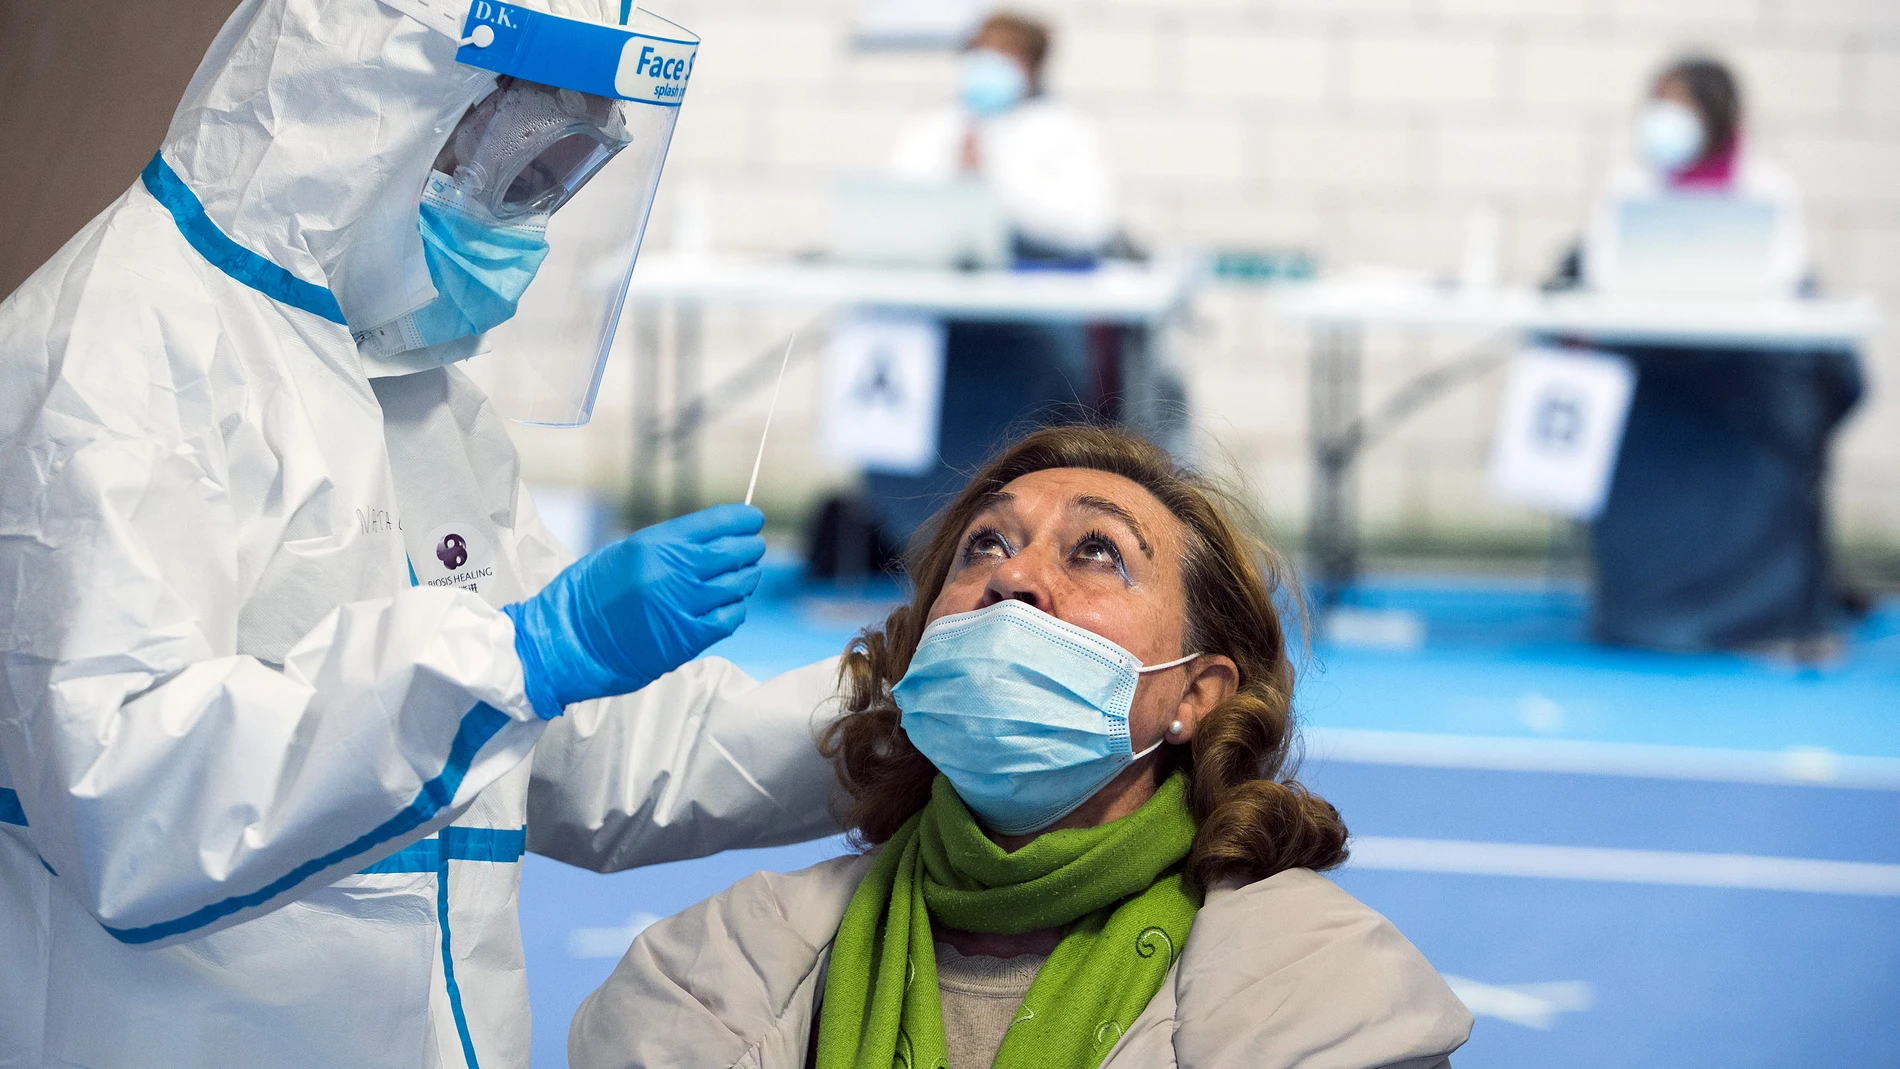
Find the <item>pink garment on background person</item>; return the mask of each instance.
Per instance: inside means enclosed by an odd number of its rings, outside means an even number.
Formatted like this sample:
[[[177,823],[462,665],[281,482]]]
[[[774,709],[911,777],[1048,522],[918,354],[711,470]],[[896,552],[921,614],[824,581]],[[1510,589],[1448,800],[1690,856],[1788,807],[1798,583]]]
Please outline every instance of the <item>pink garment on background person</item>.
[[[1674,189],[1726,190],[1732,186],[1741,150],[1741,138],[1738,132],[1719,150],[1709,154],[1689,167],[1668,176],[1668,185]]]

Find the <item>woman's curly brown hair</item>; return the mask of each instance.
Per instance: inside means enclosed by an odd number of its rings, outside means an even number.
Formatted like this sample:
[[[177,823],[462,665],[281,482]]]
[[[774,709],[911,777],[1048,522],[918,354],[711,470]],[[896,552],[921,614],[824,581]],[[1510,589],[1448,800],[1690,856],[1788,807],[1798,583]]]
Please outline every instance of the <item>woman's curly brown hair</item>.
[[[822,750],[832,760],[849,799],[839,817],[861,845],[884,843],[926,803],[937,769],[908,741],[890,688],[905,674],[931,607],[949,574],[964,529],[993,493],[1025,474],[1055,468],[1093,469],[1120,475],[1146,488],[1183,524],[1188,534],[1182,568],[1190,649],[1229,656],[1238,668],[1238,691],[1203,717],[1190,744],[1165,746],[1166,768],[1186,771],[1197,830],[1186,872],[1199,886],[1260,880],[1291,867],[1325,870],[1345,861],[1347,830],[1333,806],[1298,783],[1289,764],[1296,734],[1291,709],[1294,671],[1274,597],[1281,584],[1279,560],[1263,543],[1245,534],[1230,516],[1244,507],[1205,477],[1177,467],[1164,451],[1131,433],[1096,426],[1061,426],[1033,432],[986,465],[914,541],[905,566],[916,588],[910,602],[891,612],[882,628],[868,628],[849,645],[840,668],[845,712],[823,735]]]

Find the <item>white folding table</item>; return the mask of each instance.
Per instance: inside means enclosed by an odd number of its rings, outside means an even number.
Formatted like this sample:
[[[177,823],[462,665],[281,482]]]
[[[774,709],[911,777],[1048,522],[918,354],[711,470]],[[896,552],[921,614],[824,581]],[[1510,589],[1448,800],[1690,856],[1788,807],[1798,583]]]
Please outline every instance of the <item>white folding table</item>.
[[[1775,349],[1815,352],[1859,350],[1879,324],[1876,308],[1870,297],[1816,299],[1617,294],[1576,291],[1546,293],[1527,287],[1474,290],[1395,280],[1324,280],[1280,286],[1268,297],[1273,314],[1308,325],[1313,336],[1309,364],[1309,408],[1313,479],[1307,543],[1313,572],[1323,591],[1336,592],[1356,578],[1359,557],[1354,475],[1356,457],[1373,432],[1360,406],[1364,330],[1374,326],[1475,330],[1513,335],[1578,339],[1593,344]],[[1460,378],[1440,368],[1400,391],[1382,410],[1396,421]]]

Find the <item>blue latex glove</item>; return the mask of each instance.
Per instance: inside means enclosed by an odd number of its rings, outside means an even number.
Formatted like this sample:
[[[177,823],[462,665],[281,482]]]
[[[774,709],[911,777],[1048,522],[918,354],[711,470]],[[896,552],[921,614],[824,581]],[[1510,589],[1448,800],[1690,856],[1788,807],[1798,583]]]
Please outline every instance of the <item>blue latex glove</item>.
[[[756,589],[761,573],[763,513],[749,505],[720,505],[642,529],[573,563],[536,595],[502,608],[513,620],[528,696],[542,718],[557,717],[569,703],[632,692],[676,668],[735,631],[745,618],[744,599]]]

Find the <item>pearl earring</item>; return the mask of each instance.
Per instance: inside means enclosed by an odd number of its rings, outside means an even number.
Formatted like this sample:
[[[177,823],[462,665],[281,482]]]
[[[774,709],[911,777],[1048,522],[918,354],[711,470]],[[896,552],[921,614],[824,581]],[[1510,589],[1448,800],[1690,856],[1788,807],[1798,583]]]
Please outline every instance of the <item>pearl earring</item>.
[[[1177,719],[1172,722],[1168,729],[1168,734],[1179,736],[1183,730],[1183,725],[1181,721]]]

